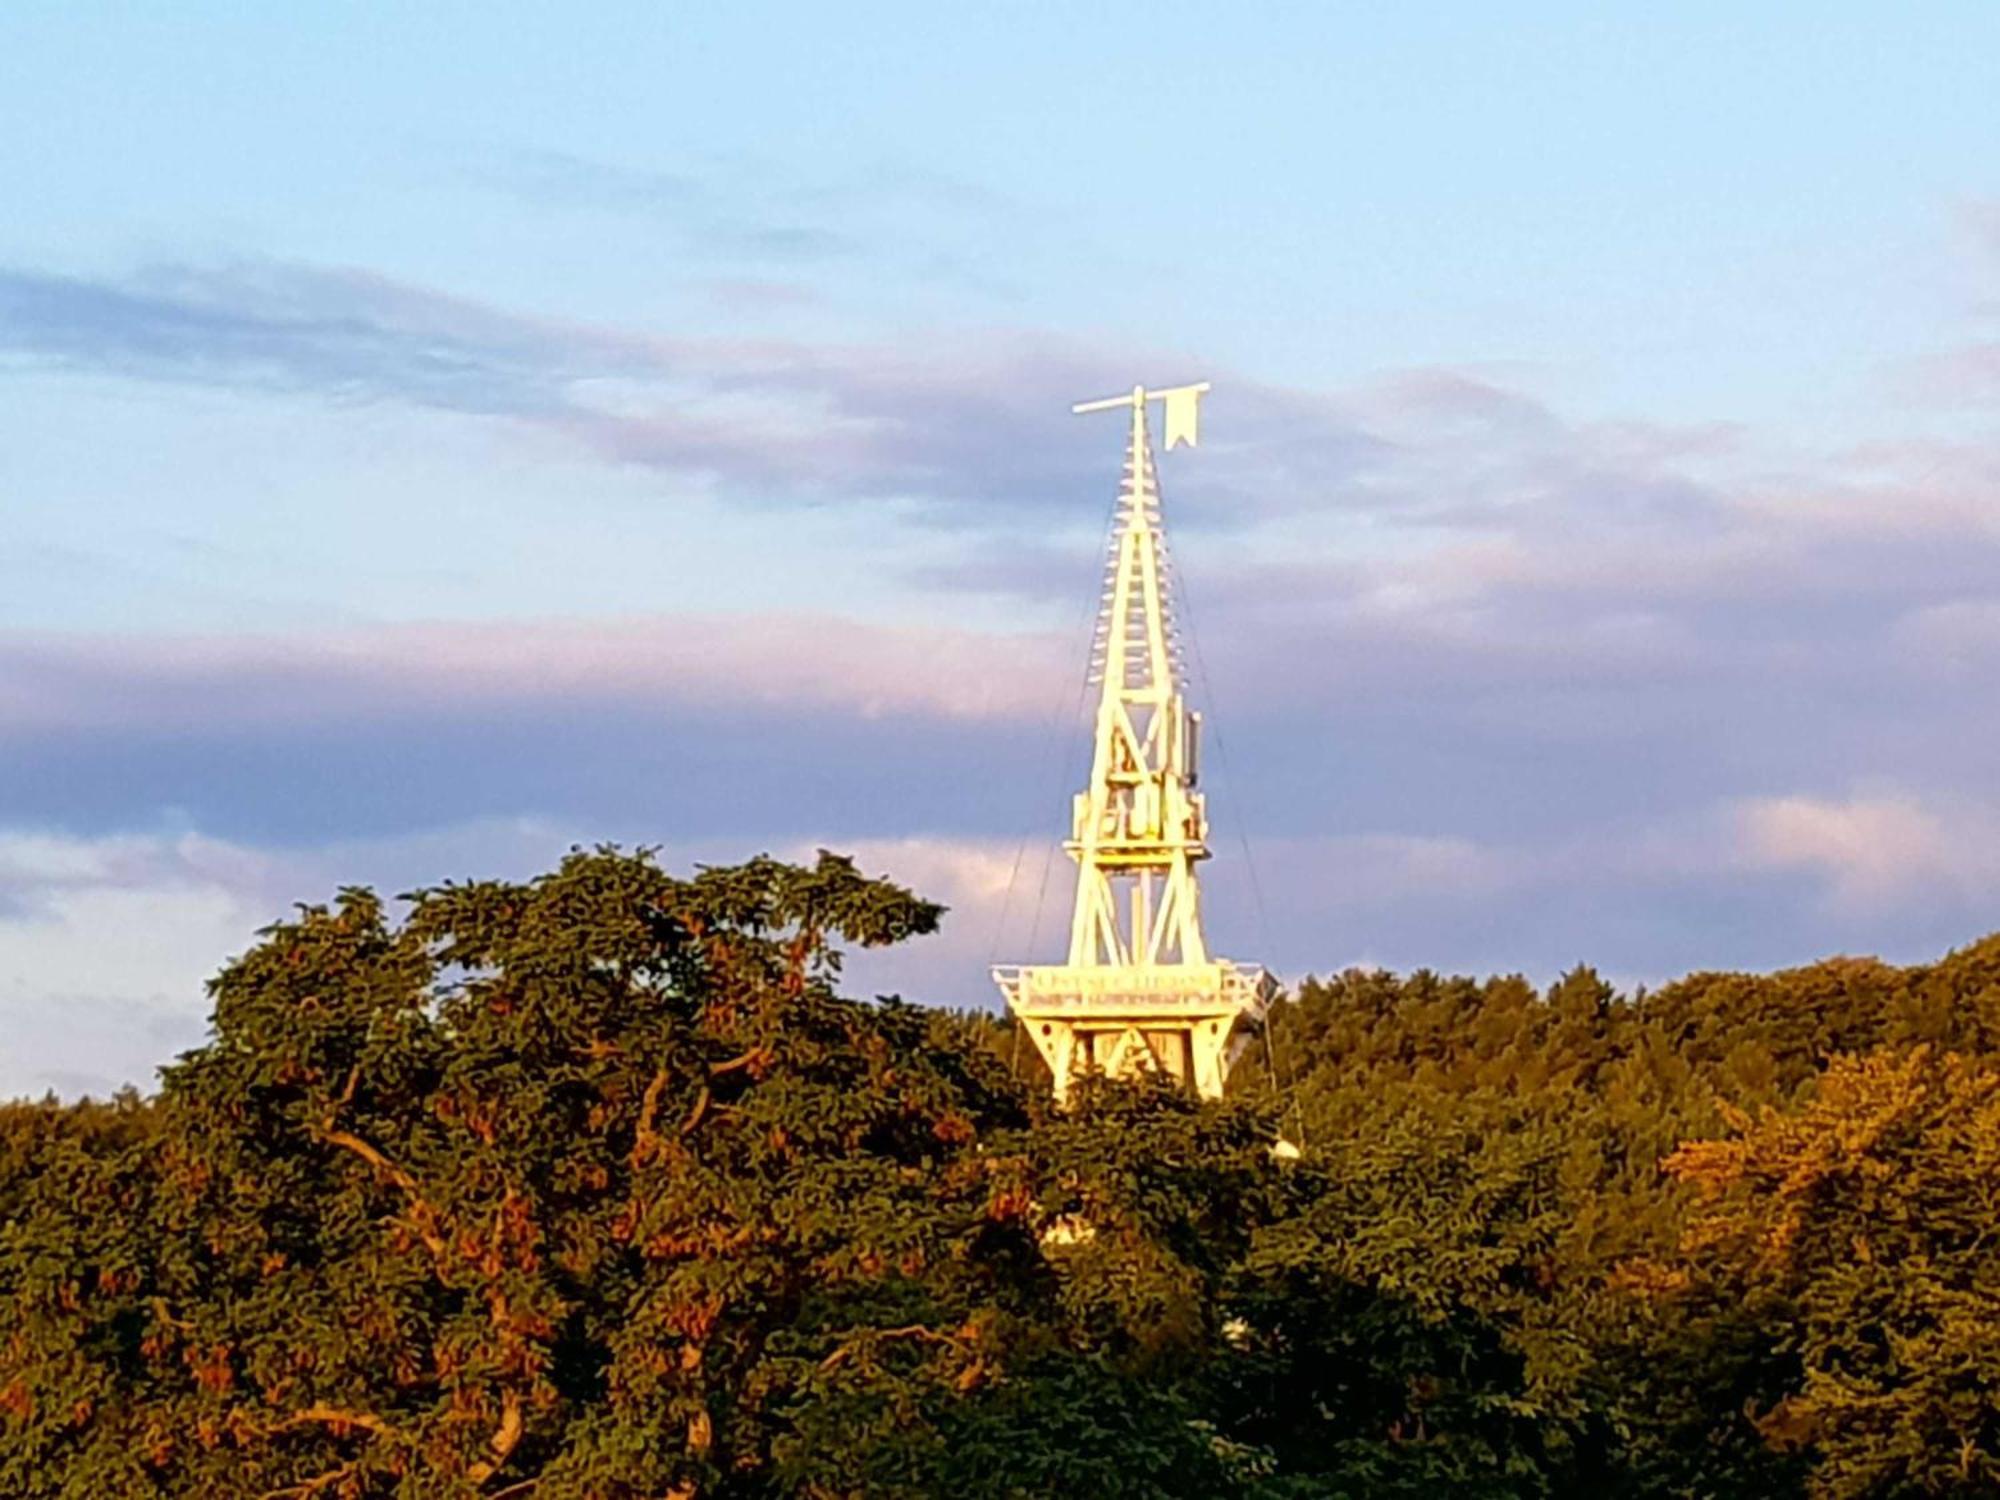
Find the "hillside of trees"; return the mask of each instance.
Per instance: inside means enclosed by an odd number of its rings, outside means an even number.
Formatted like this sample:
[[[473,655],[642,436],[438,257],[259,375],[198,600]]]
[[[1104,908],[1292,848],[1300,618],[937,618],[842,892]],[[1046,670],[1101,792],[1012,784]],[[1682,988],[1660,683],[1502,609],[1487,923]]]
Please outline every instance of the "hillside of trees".
[[[214,980],[212,1039],[167,1070],[154,1096],[0,1106],[0,1495],[693,1500],[697,1497],[932,1497],[1902,1496],[2000,1494],[2000,938],[1911,969],[1843,958],[1776,975],[1702,974],[1626,997],[1579,969],[1543,993],[1520,980],[1356,973],[1301,984],[1227,1103],[1199,1107],[1161,1086],[1096,1084],[1055,1114],[1004,1021],[839,995],[839,951],[932,930],[941,909],[832,855],[807,868],[762,859],[677,879],[644,855],[596,849],[531,882],[458,884],[415,894],[400,920],[358,888],[273,927]]]

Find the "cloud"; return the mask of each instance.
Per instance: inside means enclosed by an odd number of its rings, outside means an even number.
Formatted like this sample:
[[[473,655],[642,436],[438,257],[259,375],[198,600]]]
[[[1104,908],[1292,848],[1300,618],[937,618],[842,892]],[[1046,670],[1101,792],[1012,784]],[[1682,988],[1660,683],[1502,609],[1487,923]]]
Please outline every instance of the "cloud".
[[[822,273],[848,262],[866,263],[873,274],[906,287],[913,281],[950,283],[959,291],[1004,295],[1009,289],[981,268],[996,232],[1007,234],[1017,246],[1036,231],[1038,215],[986,185],[907,163],[884,161],[832,178],[804,177],[783,164],[737,153],[724,158],[699,158],[664,167],[542,150],[517,150],[479,160],[465,170],[469,179],[541,209],[594,216],[600,226],[611,216],[643,221],[650,230],[666,229],[685,256],[740,265],[747,261],[777,266],[795,274]]]
[[[737,857],[760,848],[846,847],[954,905],[945,934],[856,968],[857,984],[964,1004],[984,999],[987,960],[1048,956],[1068,898],[1068,864],[1051,851],[1077,771],[1054,769],[1042,725],[1073,691],[1082,641],[958,627],[965,593],[1033,603],[1038,621],[1087,606],[1118,436],[1045,398],[1115,391],[1135,368],[1217,377],[1203,449],[1173,459],[1167,497],[1205,669],[1194,686],[1214,731],[1208,785],[1218,828],[1209,892],[1217,948],[1294,973],[1357,961],[1550,972],[1575,958],[1655,979],[1695,965],[1778,965],[1857,946],[1915,959],[1991,927],[1997,863],[1989,746],[2000,740],[1999,448],[1976,433],[1789,454],[1734,426],[1583,422],[1485,372],[1425,368],[1330,392],[1290,390],[1199,365],[1018,331],[872,345],[656,337],[522,316],[354,273],[267,264],[0,289],[0,340],[18,362],[479,413],[633,466],[763,504],[872,504],[887,525],[948,520],[896,608],[953,624],[903,630],[776,614],[386,628],[280,638],[0,637],[0,821],[113,840],[184,826],[290,873],[344,836],[383,841],[509,822]],[[160,853],[144,900],[200,902],[221,885]],[[65,887],[52,865],[38,879],[72,903],[125,888],[99,874]],[[57,899],[19,881],[4,898],[9,921]],[[184,922],[215,937],[232,907]],[[1251,883],[1236,832],[1259,853]]]
[[[1341,391],[1300,390],[1211,366],[1185,352],[1090,343],[1029,329],[922,329],[887,344],[671,334],[537,317],[358,269],[248,259],[224,265],[157,264],[118,278],[0,269],[0,358],[24,369],[54,369],[355,401],[379,401],[506,421],[599,458],[738,500],[770,505],[867,504],[897,518],[946,523],[989,543],[1103,513],[1113,443],[1101,424],[1071,420],[1050,390],[1081,396],[1124,387],[1135,370],[1215,378],[1207,446],[1169,476],[1173,517],[1187,534],[1287,541],[1289,554],[1336,548],[1379,573],[1416,558],[1431,588],[1472,570],[1596,569],[1601,582],[1679,569],[1683,587],[1733,586],[1818,539],[1822,561],[1866,556],[1859,538],[1893,504],[1959,510],[1932,531],[1967,525],[1997,472],[1990,443],[1820,455],[1776,473],[1749,434],[1729,424],[1579,423],[1489,374],[1444,366],[1398,371]],[[528,156],[515,166],[542,190],[671,208],[715,196],[714,172],[677,174]],[[1983,343],[1942,356],[1954,372],[1933,382],[1935,405],[1993,364]],[[797,286],[750,277],[724,289],[739,300],[796,295]],[[902,188],[857,186],[863,197],[943,196],[927,184]]]
[[[1174,456],[1168,498],[1196,626],[1197,696],[1242,763],[1218,809],[1266,834],[1522,842],[1630,820],[1692,817],[1726,799],[1837,794],[1871,779],[1969,796],[2000,723],[1999,701],[1980,691],[2000,567],[1990,448],[1914,441],[1776,465],[1740,430],[1576,421],[1484,374],[1432,368],[1329,394],[1219,382],[1203,449]],[[735,820],[746,839],[789,832],[815,797],[831,798],[853,836],[1005,834],[1070,789],[1031,784],[1048,715],[1070,701],[1082,635],[864,626],[848,620],[744,615],[416,626],[285,638],[162,639],[0,636],[0,816],[106,830],[184,809],[228,837],[318,839],[349,818],[370,831],[528,813],[691,834]],[[876,497],[893,519],[951,514],[976,525],[934,544],[897,612],[959,622],[966,592],[1032,601],[1037,621],[1088,609],[1116,433],[1048,406],[1040,392],[1115,390],[1122,359],[1022,334],[921,350],[767,343],[685,344],[540,324],[398,288],[266,271],[200,293],[262,326],[363,328],[390,368],[432,338],[458,349],[526,350],[541,427],[616,457],[773,496]],[[619,399],[565,369],[664,368],[685,357],[689,400],[665,405],[645,379]]]
[[[735,312],[753,312],[818,305],[823,299],[819,293],[796,282],[739,276],[712,278],[703,283],[703,290],[717,305]]]
[[[1973,197],[1960,203],[1956,218],[1964,237],[1970,241],[1976,273],[1980,276],[1984,295],[1977,305],[1982,313],[1990,315],[2000,310],[2000,197]]]
[[[1752,868],[1807,871],[1825,880],[1833,899],[1846,908],[1866,910],[1948,894],[1992,907],[2000,898],[2000,811],[1982,804],[1932,805],[1909,792],[1895,791],[1836,799],[1796,796],[1748,800],[1739,811],[1744,857]]]
[[[335,635],[252,638],[106,638],[0,635],[0,821],[109,832],[181,816],[224,837],[311,845],[346,833],[384,835],[483,818],[546,814],[605,837],[684,840],[726,830],[751,841],[830,821],[848,835],[1013,822],[1052,699],[1067,700],[1077,668],[1050,638],[867,626],[835,619],[748,615],[382,628]]]
[[[186,830],[84,837],[46,830],[0,827],[0,1024],[10,1042],[0,1053],[0,1098],[45,1093],[104,1095],[127,1083],[149,1087],[156,1068],[203,1039],[209,1007],[204,984],[227,960],[254,944],[257,929],[288,914],[294,903],[328,901],[340,885],[366,883],[391,893],[453,877],[526,875],[551,866],[570,841],[551,826],[517,820],[492,820],[378,840],[339,840],[308,850],[263,848]]]
[[[516,422],[619,464],[638,466],[762,503],[890,502],[924,518],[984,526],[1018,513],[1097,515],[1108,494],[1105,433],[1071,421],[1047,391],[1091,392],[1121,388],[1136,364],[1174,369],[1185,360],[1090,347],[1050,336],[992,331],[929,336],[902,347],[656,336],[515,314],[360,270],[247,260],[223,267],[154,266],[122,280],[0,269],[0,357],[18,366],[348,400],[381,401]],[[1205,481],[1189,490],[1189,515],[1234,515],[1251,496],[1287,496],[1308,481],[1321,492],[1370,450],[1370,441],[1327,400],[1240,381],[1238,442],[1222,445]]]
[[[200,1038],[206,1006],[200,983],[226,955],[246,947],[250,932],[271,915],[251,895],[267,865],[258,855],[190,835],[169,839],[131,835],[84,841],[46,833],[0,832],[0,1021],[11,1041],[0,1057],[0,1098],[45,1091],[105,1093],[126,1082],[148,1082],[153,1067]]]
[[[1904,360],[1893,366],[1889,389],[1908,402],[1935,410],[1987,414],[2000,396],[2000,338],[1994,337],[2000,315],[2000,198],[1969,199],[1959,204],[1955,217],[1969,282],[1964,295],[1978,334],[1950,348]]]
[[[631,165],[547,150],[519,150],[483,163],[471,171],[472,178],[535,205],[577,211],[639,215],[671,225],[687,251],[733,261],[758,260],[788,265],[807,265],[854,256],[862,247],[853,236],[826,221],[846,219],[856,194],[802,190],[744,162],[677,170]],[[820,211],[817,219],[798,212],[803,204]]]
[[[1026,844],[1005,838],[917,837],[838,840],[838,851],[853,856],[864,873],[884,875],[950,908],[940,931],[889,949],[856,951],[847,955],[842,988],[853,994],[899,993],[912,1000],[991,1009],[997,1002],[987,972],[993,963],[1021,956],[1006,951],[1008,940],[1024,927],[1036,871]],[[779,849],[781,857],[804,859],[819,845],[815,840],[795,840]],[[1066,921],[1067,891],[1064,887],[1064,914],[1053,920]]]
[[[1984,773],[1977,748],[2000,733],[1994,697],[1975,691],[2000,590],[2000,527],[1977,499],[1976,459],[1941,467],[1927,444],[1872,451],[1851,468],[1765,472],[1732,433],[1576,423],[1477,379],[1434,370],[1332,402],[1379,435],[1347,482],[1371,490],[1375,510],[1301,506],[1266,528],[1179,534],[1197,630],[1197,695],[1238,756],[1249,822],[1267,832],[1517,840],[1531,831],[1565,835],[1629,812],[1701,809],[1725,798],[1836,793],[1860,778],[1965,794]],[[835,796],[853,834],[1002,832],[1069,789],[1029,785],[1049,713],[1070,702],[1082,636],[864,626],[848,620],[752,614],[410,627],[284,638],[160,639],[0,636],[0,815],[116,828],[182,806],[231,836],[323,837],[344,816],[374,828],[523,813],[631,817],[684,832],[741,816],[746,837],[792,828],[812,796]],[[945,411],[921,447],[865,424],[828,469],[922,486],[927,470],[960,464],[989,476],[976,444],[1004,448],[1012,423],[1091,424],[1018,412],[977,418],[977,350],[926,382],[920,366],[875,368],[850,352],[828,356],[863,404],[893,408],[917,384]],[[1087,536],[1010,546],[978,533],[923,578],[939,621],[960,619],[959,596],[972,587],[1085,610],[1099,544]],[[801,435],[796,452],[759,455],[773,483],[804,482],[812,445]],[[1182,478],[1230,455],[1220,446],[1177,457],[1170,506],[1182,525]],[[1102,515],[1105,459],[1095,431],[1086,457]],[[1436,493],[1458,496],[1450,518],[1429,507]]]
[[[1053,680],[1070,675],[1056,642],[1043,635],[993,635],[960,630],[881,626],[833,617],[743,614],[610,619],[408,624],[293,636],[115,637],[0,632],[0,744],[49,731],[238,727],[364,721],[497,706],[528,706],[547,711],[589,703],[652,704],[663,709],[719,706],[868,719],[915,716],[986,721],[1044,709]]]
[[[0,351],[29,364],[134,378],[318,394],[338,399],[399,400],[422,407],[483,415],[548,416],[566,407],[568,382],[589,375],[628,374],[655,367],[658,356],[639,341],[508,315],[472,302],[355,269],[245,260],[225,267],[153,266],[121,282],[16,269],[0,271]]]

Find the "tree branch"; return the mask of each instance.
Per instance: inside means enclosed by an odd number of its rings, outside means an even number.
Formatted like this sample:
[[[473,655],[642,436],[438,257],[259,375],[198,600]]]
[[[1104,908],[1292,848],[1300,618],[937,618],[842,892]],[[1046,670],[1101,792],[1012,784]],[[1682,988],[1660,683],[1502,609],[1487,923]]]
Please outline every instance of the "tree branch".
[[[892,1329],[867,1331],[856,1335],[840,1345],[820,1362],[819,1368],[822,1372],[834,1370],[863,1345],[902,1339],[915,1339],[963,1350],[966,1346],[962,1340],[924,1325],[909,1325]]]
[[[475,1485],[483,1484],[504,1464],[520,1440],[523,1429],[521,1398],[517,1392],[510,1390],[504,1393],[500,1422],[489,1441],[489,1448],[493,1455],[491,1460],[482,1460],[471,1465],[467,1472],[468,1480]]]
[[[633,1146],[629,1159],[631,1165],[636,1167],[646,1160],[657,1146],[658,1140],[655,1123],[660,1096],[668,1080],[667,1070],[663,1068],[656,1070],[642,1095],[641,1108]]]
[[[768,1059],[769,1055],[768,1048],[760,1044],[734,1058],[718,1063],[710,1064],[708,1071],[712,1077],[720,1077]]]
[[[324,1131],[324,1138],[330,1143],[352,1152],[371,1164],[390,1182],[407,1193],[417,1193],[417,1183],[409,1173],[391,1161],[377,1148],[363,1139],[349,1132],[329,1128]]]
[[[395,1437],[395,1429],[386,1421],[369,1413],[316,1404],[290,1414],[277,1430],[299,1425],[316,1424],[358,1427],[378,1437]]]
[[[438,1213],[421,1194],[417,1180],[368,1141],[350,1132],[333,1128],[330,1117],[322,1132],[325,1140],[362,1158],[408,1197],[414,1209],[414,1229],[440,1266],[449,1247],[433,1225]],[[518,1391],[503,1392],[500,1420],[488,1443],[491,1458],[477,1461],[466,1472],[471,1484],[482,1485],[506,1462],[523,1435],[522,1401]],[[286,1425],[313,1422],[355,1425],[383,1437],[393,1430],[380,1419],[367,1414],[315,1406],[294,1414]],[[652,1136],[651,1117],[657,1105],[659,1087],[665,1083],[662,1073],[648,1090],[640,1127],[643,1136]],[[489,1288],[489,1299],[496,1323],[504,1322],[505,1299]],[[341,1477],[337,1474],[307,1482],[317,1487]],[[314,1489],[294,1489],[280,1494],[308,1497]],[[500,1221],[496,1211],[495,1235],[500,1234]]]
[[[265,1491],[258,1500],[302,1500],[351,1475],[357,1466],[350,1462],[299,1483]]]
[[[678,1134],[682,1137],[687,1136],[698,1126],[705,1115],[712,1099],[712,1093],[705,1085],[700,1091],[696,1101],[686,1118],[679,1127]]]
[[[334,1129],[329,1125],[323,1132],[323,1138],[329,1143],[358,1155],[409,1197],[415,1207],[421,1210],[414,1225],[415,1231],[435,1258],[442,1258],[448,1248],[432,1224],[437,1212],[424,1198],[414,1177],[389,1159],[373,1145],[351,1132]]]
[[[195,1324],[172,1316],[167,1299],[162,1296],[154,1296],[148,1299],[148,1304],[158,1320],[165,1326],[179,1331],[194,1331]]]

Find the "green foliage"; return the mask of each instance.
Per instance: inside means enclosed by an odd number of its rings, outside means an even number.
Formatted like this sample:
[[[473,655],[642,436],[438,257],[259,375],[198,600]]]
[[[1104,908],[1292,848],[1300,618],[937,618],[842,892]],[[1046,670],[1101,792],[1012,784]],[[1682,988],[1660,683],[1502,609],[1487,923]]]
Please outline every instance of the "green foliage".
[[[1760,1424],[1775,1442],[1811,1448],[1813,1493],[1827,1497],[2000,1491],[2000,1072],[1997,1064],[1919,1048],[1836,1058],[1799,1111],[1732,1115],[1730,1139],[1690,1143],[1667,1160],[1669,1173],[1700,1188],[1704,1200],[1686,1238],[1689,1281],[1712,1284],[1716,1294],[1764,1308],[1783,1328],[1800,1377]]]
[[[148,1134],[119,1146],[99,1131],[31,1130],[0,1252],[0,1288],[21,1319],[0,1366],[10,1403],[0,1491],[11,1494],[285,1490],[438,1496],[538,1475],[543,1494],[713,1493],[767,1471],[803,1412],[832,1390],[952,1383],[978,1364],[1024,1292],[997,1242],[1027,1231],[990,1210],[1006,1165],[978,1158],[976,1140],[1024,1120],[1013,1081],[987,1054],[953,1043],[924,1011],[841,1001],[827,987],[834,938],[876,943],[936,925],[938,909],[828,856],[805,871],[763,860],[677,882],[645,859],[598,850],[527,886],[482,883],[419,893],[400,927],[362,890],[277,926],[215,982],[215,1039],[170,1070]],[[924,1342],[883,1335],[908,1325],[934,1333]]]
[[[1512,1494],[1596,1492],[1659,1496],[1941,1493],[1984,1484],[1985,1424],[2000,1414],[1965,1355],[1939,1356],[1956,1404],[1933,1402],[1889,1443],[1878,1427],[1843,1449],[1824,1397],[1827,1369],[1849,1382],[1858,1367],[1839,1330],[1876,1309],[1842,1290],[1857,1276],[1850,1236],[1792,1286],[1744,1270],[1739,1247],[1694,1223],[1696,1142],[1742,1128],[1751,1109],[1857,1127],[1851,1091],[1829,1106],[1821,1097],[1860,1051],[1901,1059],[1938,1046],[2000,1062],[2000,939],[1989,939],[1933,965],[1904,968],[1844,958],[1769,976],[1702,974],[1623,1000],[1582,969],[1540,995],[1524,982],[1357,973],[1306,983],[1280,1017],[1276,1050],[1313,1172],[1329,1179],[1305,1214],[1266,1233],[1287,1272],[1270,1317],[1301,1316],[1312,1303],[1298,1276],[1318,1276],[1351,1304],[1320,1325],[1353,1342],[1307,1367],[1369,1369],[1362,1386],[1387,1398],[1399,1373],[1413,1398],[1369,1424],[1397,1462],[1413,1461],[1411,1434],[1458,1466],[1416,1482]],[[1985,1269],[1954,1260],[1968,1224],[1993,1225],[1991,1191],[1972,1191],[1985,1165],[1960,1129],[1949,1164],[1943,1150],[1896,1163],[1907,1201],[1877,1195],[1854,1207],[1844,1233],[1885,1212],[1903,1229],[1894,1255],[1877,1257],[1875,1278],[1915,1297],[1928,1265],[1947,1259],[1957,1286],[1982,1287]],[[1880,1416],[1920,1397],[1912,1364],[1879,1387],[1862,1386],[1855,1401]],[[1315,1399],[1331,1423],[1362,1408],[1350,1391]],[[1391,1461],[1359,1493],[1393,1493],[1401,1482]],[[1351,1305],[1363,1286],[1399,1299],[1389,1310]],[[1296,1397],[1307,1387],[1290,1369],[1279,1383]],[[1813,1203],[1831,1213],[1827,1184],[1815,1185]]]
[[[278,1497],[1032,1497],[1759,1496],[1999,1493],[2000,938],[1917,969],[1844,959],[1774,976],[1703,974],[1627,999],[1581,968],[1552,986],[1367,972],[1308,982],[1277,1012],[1270,1066],[1230,1103],[1200,1106],[1162,1086],[1089,1084],[1058,1114],[1005,1022],[838,996],[839,949],[933,930],[941,909],[830,854],[806,868],[765,859],[676,879],[644,855],[595,849],[526,884],[479,882],[414,893],[400,921],[363,889],[296,913],[215,979],[212,1039],[168,1070],[156,1098],[0,1106],[0,1494],[24,1499],[202,1493]],[[1280,1123],[1304,1154],[1273,1154]]]

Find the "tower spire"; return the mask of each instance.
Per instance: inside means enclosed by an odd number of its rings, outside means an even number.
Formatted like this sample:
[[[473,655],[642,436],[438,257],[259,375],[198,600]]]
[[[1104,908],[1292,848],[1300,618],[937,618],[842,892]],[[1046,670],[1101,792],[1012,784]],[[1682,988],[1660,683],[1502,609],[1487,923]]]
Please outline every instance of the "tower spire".
[[[1071,835],[1064,846],[1078,866],[1067,962],[1061,965],[995,969],[1002,994],[1049,1064],[1060,1099],[1077,1073],[1094,1068],[1114,1075],[1162,1069],[1204,1097],[1220,1097],[1229,1068],[1263,1019],[1269,984],[1261,969],[1209,958],[1202,924],[1197,865],[1208,857],[1205,800],[1197,790],[1200,717],[1185,704],[1159,495],[1148,426],[1149,402],[1164,404],[1167,447],[1196,442],[1200,384],[1079,403],[1077,414],[1130,406],[1130,441],[1110,544],[1105,590],[1093,643],[1092,678],[1100,685],[1089,786],[1073,800]]]
[[[1134,387],[1130,441],[1109,548],[1104,591],[1093,646],[1091,682],[1120,681],[1160,687],[1178,678],[1178,644],[1173,622],[1164,536],[1160,524],[1160,498],[1150,448],[1146,402],[1156,394]],[[1101,409],[1097,402],[1076,407],[1078,412]],[[1197,395],[1205,386],[1185,388]]]

